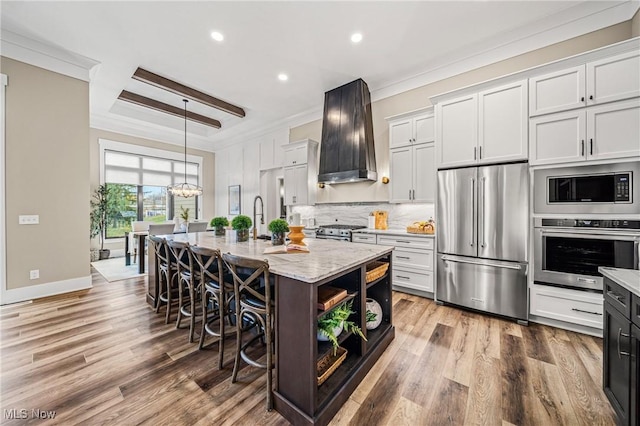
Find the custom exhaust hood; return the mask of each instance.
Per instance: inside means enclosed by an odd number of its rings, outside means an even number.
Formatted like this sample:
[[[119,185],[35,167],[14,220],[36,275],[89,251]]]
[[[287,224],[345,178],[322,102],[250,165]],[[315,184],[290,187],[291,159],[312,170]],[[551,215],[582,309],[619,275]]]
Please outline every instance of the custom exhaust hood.
[[[325,98],[320,151],[320,158],[318,182],[330,184],[377,180],[370,96],[367,84],[361,79],[356,80],[325,93]]]

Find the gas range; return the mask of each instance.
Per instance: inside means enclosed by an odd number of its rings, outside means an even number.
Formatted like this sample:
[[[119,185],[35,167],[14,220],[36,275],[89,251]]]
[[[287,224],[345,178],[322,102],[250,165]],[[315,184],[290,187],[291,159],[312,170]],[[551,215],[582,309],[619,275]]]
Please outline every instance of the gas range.
[[[345,241],[351,241],[352,230],[366,228],[366,226],[358,225],[334,224],[329,225],[320,225],[316,232],[316,238],[321,239],[331,239]]]

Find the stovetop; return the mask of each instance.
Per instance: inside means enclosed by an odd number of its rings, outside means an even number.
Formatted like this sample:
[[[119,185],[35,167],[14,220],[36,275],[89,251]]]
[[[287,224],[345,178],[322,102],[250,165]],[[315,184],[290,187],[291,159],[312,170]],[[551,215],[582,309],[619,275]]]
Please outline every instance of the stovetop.
[[[319,225],[319,228],[328,229],[339,229],[352,230],[366,228],[366,226],[361,225],[357,225],[337,224],[331,224],[329,225]]]

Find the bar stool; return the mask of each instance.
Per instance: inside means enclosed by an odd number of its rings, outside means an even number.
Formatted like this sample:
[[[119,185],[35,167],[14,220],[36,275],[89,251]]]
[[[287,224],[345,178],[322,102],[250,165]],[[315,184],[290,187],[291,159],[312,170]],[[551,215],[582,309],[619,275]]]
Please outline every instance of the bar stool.
[[[268,262],[245,258],[228,253],[221,256],[233,276],[236,305],[236,330],[237,334],[236,351],[232,379],[232,383],[236,382],[239,369],[240,357],[249,365],[267,370],[267,410],[271,410],[273,406],[272,395],[272,380],[274,337],[273,333],[275,321],[275,303],[273,297],[275,292],[270,280]],[[262,364],[248,355],[247,349],[258,340],[266,341],[266,363]],[[258,333],[243,344],[242,333],[257,327]]]
[[[177,290],[177,263],[169,247],[166,239],[151,234],[148,239],[155,245],[156,259],[156,275],[158,278],[158,286],[156,293],[156,301],[155,312],[158,313],[162,304],[166,304],[166,316],[165,323],[170,323],[171,312],[173,305],[174,297],[178,297]]]
[[[231,326],[231,306],[233,302],[234,292],[232,277],[225,273],[221,255],[219,250],[194,246],[190,247],[193,258],[200,271],[202,318],[202,324],[199,345],[199,349],[203,349],[207,334],[218,338],[219,353],[218,362],[218,368],[222,370],[224,351],[224,341],[230,331],[225,331],[226,325],[225,319],[229,319],[229,326]],[[236,330],[231,330],[232,335]],[[215,322],[219,323],[216,328]]]
[[[182,242],[178,242],[172,240],[167,243],[176,260],[177,268],[178,295],[179,299],[178,308],[178,314],[176,322],[176,328],[180,328],[182,319],[186,317],[189,319],[189,343],[194,342],[196,316],[200,316],[200,310],[196,310],[196,306],[200,301],[200,297],[201,293],[200,288],[199,271],[197,267],[194,263],[189,244]]]

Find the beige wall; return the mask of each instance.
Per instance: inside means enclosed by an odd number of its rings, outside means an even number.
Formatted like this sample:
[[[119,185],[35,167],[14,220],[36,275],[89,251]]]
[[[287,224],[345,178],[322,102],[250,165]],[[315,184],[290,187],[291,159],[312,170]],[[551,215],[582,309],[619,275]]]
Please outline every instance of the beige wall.
[[[635,14],[631,22],[631,25],[632,37],[636,37],[640,36],[640,10],[635,13]]]
[[[99,139],[103,139],[169,151],[184,153],[183,147],[142,138],[91,128],[89,137],[90,143],[90,182],[92,190],[100,184],[100,178]],[[196,155],[203,158],[203,182],[202,213],[201,220],[209,220],[214,216],[215,208],[215,158],[213,153],[194,149],[188,149],[187,153],[191,155]],[[111,241],[106,248],[114,249],[125,247],[121,239],[116,241]]]
[[[7,289],[14,289],[90,276],[89,261],[89,144],[89,83],[6,58],[0,57],[0,71],[8,76],[6,96],[6,223],[7,271]],[[39,214],[40,225],[18,225],[18,216],[24,214]],[[40,269],[40,279],[29,280],[29,270]]]
[[[390,116],[425,107],[430,105],[429,97],[456,89],[574,55],[628,39],[632,37],[632,22],[628,21],[613,26],[505,60],[439,81],[372,103],[373,126],[376,151],[376,160],[379,178],[378,182],[354,183],[328,186],[318,190],[317,203],[339,202],[388,201],[388,188],[379,181],[381,177],[388,174],[389,167],[388,148],[388,125],[384,118]],[[321,119],[290,129],[290,141],[310,138],[321,142]],[[633,18],[637,24],[638,17]]]

